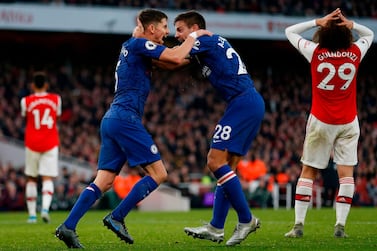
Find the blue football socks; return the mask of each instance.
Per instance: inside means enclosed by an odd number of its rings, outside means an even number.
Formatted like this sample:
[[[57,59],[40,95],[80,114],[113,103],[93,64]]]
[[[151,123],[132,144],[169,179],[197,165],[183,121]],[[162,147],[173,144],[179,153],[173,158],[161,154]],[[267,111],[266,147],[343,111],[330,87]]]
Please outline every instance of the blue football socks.
[[[158,185],[150,176],[146,176],[136,183],[130,192],[112,212],[112,216],[115,220],[122,221],[131,210],[142,200],[158,187]]]
[[[101,192],[99,188],[93,183],[91,183],[80,195],[74,206],[70,212],[69,216],[67,218],[64,223],[67,228],[73,230],[75,230],[77,225],[79,221],[95,202],[96,200],[100,198],[102,193]]]
[[[214,172],[215,177],[217,178],[218,182],[222,187],[226,197],[229,201],[238,214],[238,218],[240,223],[248,223],[251,221],[252,217],[247,201],[243,192],[241,184],[238,177],[231,169],[230,165],[224,165]]]
[[[213,214],[212,219],[210,223],[213,227],[220,229],[224,228],[225,221],[229,211],[230,207],[230,203],[225,194],[221,185],[218,184],[216,187],[215,194],[213,209]]]

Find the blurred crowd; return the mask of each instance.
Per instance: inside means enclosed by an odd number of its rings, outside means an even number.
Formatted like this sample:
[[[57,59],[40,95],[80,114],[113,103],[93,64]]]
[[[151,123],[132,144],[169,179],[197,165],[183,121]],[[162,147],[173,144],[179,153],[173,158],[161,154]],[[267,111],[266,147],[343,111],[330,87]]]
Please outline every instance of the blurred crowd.
[[[158,146],[169,173],[167,184],[181,189],[189,195],[191,193],[182,185],[192,182],[201,182],[208,184],[214,181],[205,166],[207,153],[212,130],[223,113],[225,105],[218,97],[208,82],[195,74],[193,69],[185,69],[177,72],[168,72],[157,70],[153,74],[153,84],[145,109],[144,122]],[[268,200],[272,191],[271,183],[277,184],[283,188],[288,183],[295,185],[301,169],[300,160],[307,116],[310,108],[310,76],[308,71],[304,72],[293,67],[284,67],[283,69],[273,68],[251,71],[256,87],[264,97],[266,105],[266,114],[260,132],[241,165],[253,165],[253,161],[257,160],[263,163],[260,174],[254,175],[240,171],[245,191],[252,205],[264,207],[272,205]],[[50,66],[46,69],[50,84],[50,91],[61,94],[63,102],[63,111],[59,124],[61,144],[60,151],[61,155],[71,156],[87,161],[95,168],[100,143],[99,134],[100,120],[112,100],[114,86],[113,65],[76,65],[68,63],[58,66]],[[376,173],[377,131],[377,75],[371,70],[361,74],[358,80],[358,98],[361,133],[358,155],[360,164],[355,168],[356,190],[354,205],[363,206],[377,206],[377,177]],[[22,66],[2,61],[0,69],[0,138],[4,136],[23,140],[23,119],[20,115],[19,99],[29,93],[30,81],[34,68],[30,66]],[[25,179],[22,170],[7,163],[0,163],[0,189],[1,193],[0,210],[20,210],[25,207],[24,196]],[[84,180],[73,171],[65,169],[55,182],[56,188],[53,209],[69,209],[81,191],[91,180]],[[329,174],[317,178],[316,186],[331,190],[337,189],[336,176]],[[334,192],[324,190],[324,197],[332,201]],[[258,181],[257,186],[251,189],[250,185],[254,180]],[[330,168],[333,173],[336,169]]]
[[[122,7],[149,8],[155,8],[181,10],[185,10],[194,9],[206,11],[213,11],[221,13],[226,12],[240,12],[260,14],[284,15],[291,16],[310,16],[317,15],[321,16],[330,12],[339,6],[347,16],[358,17],[364,17],[377,18],[377,3],[373,0],[366,0],[362,1],[354,0],[315,0],[311,1],[301,0],[173,0],[85,0],[5,0],[4,2],[12,3],[16,2],[21,3],[34,3],[62,5],[97,6]]]

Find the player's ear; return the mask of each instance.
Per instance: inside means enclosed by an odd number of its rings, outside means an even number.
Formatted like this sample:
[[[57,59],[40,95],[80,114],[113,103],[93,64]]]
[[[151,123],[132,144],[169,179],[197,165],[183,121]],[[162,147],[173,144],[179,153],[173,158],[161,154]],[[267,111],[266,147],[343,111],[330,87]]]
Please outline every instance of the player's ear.
[[[146,29],[148,31],[153,34],[154,34],[156,28],[154,24],[152,23],[148,25]]]
[[[193,24],[191,28],[192,28],[193,31],[196,31],[200,29],[199,25],[197,24]]]

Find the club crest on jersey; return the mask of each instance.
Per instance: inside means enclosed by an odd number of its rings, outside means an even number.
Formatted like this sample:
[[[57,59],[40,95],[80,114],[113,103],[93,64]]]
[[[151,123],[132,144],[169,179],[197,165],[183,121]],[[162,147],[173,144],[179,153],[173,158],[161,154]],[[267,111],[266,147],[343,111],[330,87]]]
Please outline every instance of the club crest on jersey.
[[[158,153],[158,149],[156,145],[154,143],[152,146],[151,144],[150,150],[153,154],[157,154]]]
[[[147,50],[153,50],[158,46],[156,44],[150,41],[146,41],[145,46]]]

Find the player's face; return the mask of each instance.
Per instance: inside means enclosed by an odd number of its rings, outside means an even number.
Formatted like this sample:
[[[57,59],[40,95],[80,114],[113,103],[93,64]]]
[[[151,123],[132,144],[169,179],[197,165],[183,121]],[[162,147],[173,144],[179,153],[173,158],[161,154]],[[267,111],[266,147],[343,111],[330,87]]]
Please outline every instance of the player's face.
[[[160,20],[162,21],[158,23],[154,26],[153,33],[153,39],[152,41],[159,44],[163,44],[164,43],[163,39],[168,36],[169,32],[167,20],[165,17],[164,19]]]
[[[182,21],[177,21],[175,24],[175,38],[181,42],[185,41],[190,33],[194,30],[193,29],[188,27],[186,23]]]

